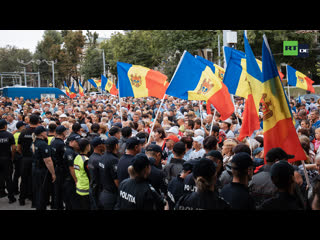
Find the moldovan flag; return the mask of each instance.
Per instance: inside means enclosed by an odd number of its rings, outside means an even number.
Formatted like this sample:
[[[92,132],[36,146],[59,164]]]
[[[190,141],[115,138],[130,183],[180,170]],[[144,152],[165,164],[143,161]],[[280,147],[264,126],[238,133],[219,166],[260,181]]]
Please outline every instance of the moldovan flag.
[[[64,85],[66,93],[67,96],[70,97],[70,91],[65,81],[64,80]]]
[[[88,79],[88,81],[93,87],[97,88],[101,87],[101,80]]]
[[[302,73],[291,67],[292,66],[287,65],[287,69],[288,83],[290,86],[295,86],[299,88],[304,89],[313,93],[315,93],[315,91],[312,85],[315,82],[308,77]]]
[[[170,84],[166,92],[166,94],[183,99],[190,100],[205,100],[208,104],[212,104],[221,115],[222,120],[229,118],[234,111],[234,106],[227,88],[220,79],[220,78],[215,75],[209,66],[200,61],[188,52],[184,51]]]
[[[76,92],[74,88],[74,82],[73,80],[70,90],[70,96],[68,97],[72,98],[76,97]]]
[[[156,97],[162,99],[168,87],[169,83],[167,80],[167,76],[159,72],[139,65],[135,65],[121,62],[117,62],[118,81],[118,85],[119,93],[120,97],[126,97],[131,96],[135,98],[153,96],[151,97]]]
[[[118,95],[119,92],[117,88],[116,87],[116,86],[112,81],[108,79],[107,84],[105,86],[105,90],[107,90],[110,94],[114,95]]]
[[[256,60],[253,53],[249,43],[245,35],[244,36],[244,41],[246,57],[246,68],[242,70],[247,72],[245,80],[247,85],[248,92],[245,104],[243,115],[243,120],[238,139],[242,141],[244,137],[252,135],[255,130],[259,130],[260,128],[259,115],[258,115],[261,97],[262,97],[262,73]]]
[[[268,151],[273,148],[278,147],[282,148],[287,154],[295,155],[294,159],[287,160],[290,162],[307,159],[306,155],[301,145],[295,128],[293,124],[290,107],[281,81],[278,72],[276,65],[265,35],[264,36],[262,50],[262,63],[263,85],[263,95],[262,99],[263,117],[264,145],[264,152],[265,156]]]
[[[79,94],[80,96],[84,96],[84,90],[80,80],[79,81]]]

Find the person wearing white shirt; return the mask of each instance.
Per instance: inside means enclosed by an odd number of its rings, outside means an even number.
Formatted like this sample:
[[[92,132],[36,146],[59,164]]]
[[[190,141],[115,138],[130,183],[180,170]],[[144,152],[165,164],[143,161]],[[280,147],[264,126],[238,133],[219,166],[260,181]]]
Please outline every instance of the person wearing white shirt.
[[[8,114],[7,117],[7,123],[8,121],[7,127],[7,131],[9,131],[11,133],[16,130],[16,126],[17,120],[15,120],[15,118],[14,114]]]
[[[204,138],[202,136],[199,136],[191,138],[193,139],[193,146],[194,150],[190,153],[190,159],[201,158],[203,157],[205,153],[206,153],[204,148],[203,147],[203,142]]]
[[[226,138],[232,138],[234,137],[234,133],[230,130],[232,124],[232,120],[229,118],[225,120],[221,123],[221,129],[224,130],[225,134],[226,134]]]

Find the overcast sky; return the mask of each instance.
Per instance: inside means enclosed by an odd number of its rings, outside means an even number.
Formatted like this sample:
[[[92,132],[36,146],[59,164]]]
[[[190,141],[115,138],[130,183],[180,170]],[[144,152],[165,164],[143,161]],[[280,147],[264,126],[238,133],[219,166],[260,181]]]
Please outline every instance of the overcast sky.
[[[43,36],[43,34],[45,30],[0,30],[0,48],[6,47],[8,45],[14,46],[18,48],[23,48],[28,49],[33,53],[34,53],[37,43],[42,40]],[[99,37],[106,38],[110,38],[111,34],[118,31],[122,32],[122,30],[90,30],[90,31],[99,33]],[[83,34],[85,34],[87,30],[83,30]]]

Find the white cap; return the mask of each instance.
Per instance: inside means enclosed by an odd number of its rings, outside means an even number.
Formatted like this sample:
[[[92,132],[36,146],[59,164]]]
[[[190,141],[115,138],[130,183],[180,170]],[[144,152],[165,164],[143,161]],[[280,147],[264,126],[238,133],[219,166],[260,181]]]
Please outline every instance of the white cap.
[[[63,114],[60,115],[59,118],[67,118],[67,115],[63,113]]]
[[[229,123],[231,125],[232,124],[232,120],[229,118],[223,121],[224,122]]]
[[[180,134],[179,133],[179,130],[175,127],[171,127],[170,129],[165,132],[170,133],[172,133],[176,135]]]
[[[204,133],[205,134],[203,130],[201,129],[197,129],[194,131],[194,135],[196,136],[200,136],[204,137]]]
[[[196,137],[192,137],[193,141],[195,141],[201,144],[203,144],[203,142],[204,138],[202,136],[198,136]]]

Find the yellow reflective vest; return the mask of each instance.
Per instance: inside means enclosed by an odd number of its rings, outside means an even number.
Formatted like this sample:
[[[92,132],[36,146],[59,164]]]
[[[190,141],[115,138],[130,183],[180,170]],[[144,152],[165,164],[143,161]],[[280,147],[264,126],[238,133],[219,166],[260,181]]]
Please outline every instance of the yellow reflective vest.
[[[74,160],[74,167],[76,178],[77,178],[76,189],[77,194],[82,195],[80,196],[89,195],[89,179],[86,172],[84,168],[84,163],[90,159],[86,156],[78,154]]]

